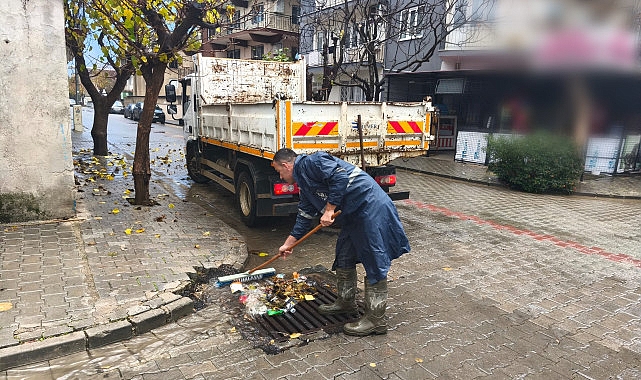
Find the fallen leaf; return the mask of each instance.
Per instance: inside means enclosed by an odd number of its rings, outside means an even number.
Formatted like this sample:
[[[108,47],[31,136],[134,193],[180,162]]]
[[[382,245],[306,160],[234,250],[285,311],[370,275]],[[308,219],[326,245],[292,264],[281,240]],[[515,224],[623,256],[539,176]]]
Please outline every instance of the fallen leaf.
[[[160,234],[156,234],[154,235],[156,238],[160,238],[162,236]]]
[[[130,235],[132,234],[132,230],[133,229],[129,228],[124,230],[125,234]]]
[[[202,236],[203,235],[204,236],[210,236],[210,232],[209,231],[203,232]]]
[[[145,228],[139,228],[141,229],[138,229],[134,232],[138,233],[142,233],[145,232]]]
[[[423,359],[419,358],[415,358],[415,361],[418,363],[422,363],[423,361]]]
[[[290,339],[294,339],[298,338],[303,334],[299,333],[293,333],[291,334],[290,335]]]
[[[200,245],[198,244],[197,243],[194,247],[194,248],[199,249],[200,249]]]
[[[167,205],[169,206],[167,207],[170,209],[172,209],[176,206],[172,203],[171,203]]]
[[[307,293],[304,297],[306,301],[311,301],[315,299],[316,298],[312,295],[308,294]]]
[[[0,312],[9,310],[13,308],[13,307],[12,303],[8,302],[4,302],[0,303]]]
[[[121,211],[117,208],[114,208],[111,212],[113,214],[117,214]]]
[[[260,257],[264,257],[269,256],[269,254],[264,252],[259,252],[258,256]]]
[[[368,365],[371,367],[376,367],[376,363],[373,363],[373,362]]]
[[[234,327],[233,326],[230,330],[231,333],[235,333],[236,332],[236,328]]]
[[[443,270],[448,271],[450,271],[454,269],[450,267],[449,267],[444,267]]]

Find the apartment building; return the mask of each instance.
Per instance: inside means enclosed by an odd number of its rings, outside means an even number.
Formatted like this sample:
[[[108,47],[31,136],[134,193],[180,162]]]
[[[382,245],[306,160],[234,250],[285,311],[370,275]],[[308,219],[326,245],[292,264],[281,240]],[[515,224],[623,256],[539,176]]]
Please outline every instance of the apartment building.
[[[453,137],[462,133],[526,133],[539,129],[546,129],[570,135],[586,149],[586,161],[602,161],[597,171],[615,172],[625,170],[623,157],[637,152],[641,135],[641,79],[639,59],[639,5],[637,1],[591,2],[566,0],[468,0],[450,9],[448,21],[462,15],[462,23],[450,22],[451,29],[439,46],[436,59],[431,67],[424,66],[413,72],[389,72],[385,100],[406,101],[420,100],[423,96],[431,96],[440,109],[444,126],[442,133]],[[436,142],[436,149],[456,149],[456,142],[451,139]],[[420,15],[416,15],[416,38],[420,38]],[[639,168],[638,159],[631,167]]]
[[[292,59],[298,54],[300,4],[298,0],[231,0],[234,12],[221,28],[215,29],[203,29],[201,33],[203,43],[201,52],[206,56],[241,59],[260,59],[274,57],[280,55]]]

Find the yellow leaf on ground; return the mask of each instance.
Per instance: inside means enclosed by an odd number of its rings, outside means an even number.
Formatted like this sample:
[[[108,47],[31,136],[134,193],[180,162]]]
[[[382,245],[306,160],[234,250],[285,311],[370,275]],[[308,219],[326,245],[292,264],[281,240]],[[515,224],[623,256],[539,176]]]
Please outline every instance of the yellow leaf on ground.
[[[372,367],[376,367],[376,363],[373,363],[373,362],[369,364],[371,368]]]
[[[117,208],[114,208],[111,212],[113,214],[117,214],[121,211]]]
[[[139,228],[141,229],[138,229],[134,232],[138,233],[142,233],[145,232],[145,228]]]
[[[125,234],[130,235],[131,235],[132,231],[132,230],[133,229],[129,228],[125,230]]]
[[[168,203],[168,208],[172,209],[176,206],[172,203],[170,203],[169,205]]]
[[[311,301],[315,299],[313,295],[308,294],[307,293],[304,297],[306,301]]]
[[[194,248],[199,249],[200,249],[200,245],[198,244],[197,243],[194,247]]]
[[[450,271],[454,269],[450,267],[449,267],[444,267],[443,270],[448,271]]]
[[[160,238],[162,236],[160,234],[156,234],[154,235],[156,238]]]
[[[293,333],[291,334],[290,335],[290,339],[295,339],[301,336],[303,334],[299,333]]]
[[[13,307],[12,303],[8,302],[4,302],[0,303],[0,312],[9,310],[13,308]]]
[[[422,363],[423,361],[423,359],[419,358],[415,358],[415,361],[418,363]]]
[[[202,236],[203,235],[204,236],[210,236],[210,232],[209,231],[203,232]]]

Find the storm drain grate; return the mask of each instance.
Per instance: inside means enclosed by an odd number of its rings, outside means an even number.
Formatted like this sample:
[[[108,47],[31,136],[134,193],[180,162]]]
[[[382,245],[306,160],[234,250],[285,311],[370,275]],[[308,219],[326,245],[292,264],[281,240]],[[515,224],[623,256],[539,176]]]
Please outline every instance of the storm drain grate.
[[[337,297],[336,293],[322,286],[316,286],[317,293],[313,301],[306,301],[300,302],[295,305],[295,312],[289,312],[273,316],[261,315],[255,319],[259,329],[265,335],[277,342],[282,342],[290,339],[290,335],[296,333],[307,334],[322,330],[328,333],[335,333],[341,331],[344,324],[358,320],[364,313],[362,306],[360,304],[356,313],[348,314],[324,315],[318,311],[318,307],[323,304],[332,303]]]

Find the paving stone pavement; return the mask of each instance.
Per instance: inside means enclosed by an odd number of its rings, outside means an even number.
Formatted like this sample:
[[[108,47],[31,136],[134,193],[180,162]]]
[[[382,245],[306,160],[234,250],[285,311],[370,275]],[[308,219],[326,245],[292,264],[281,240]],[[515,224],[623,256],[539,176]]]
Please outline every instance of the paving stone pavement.
[[[79,173],[78,218],[68,221],[52,221],[0,226],[0,302],[11,302],[12,309],[0,313],[0,378],[217,379],[221,378],[402,379],[458,378],[625,379],[641,378],[641,230],[641,216],[636,178],[627,176],[618,190],[610,184],[624,178],[610,177],[600,194],[630,199],[546,196],[517,193],[478,183],[497,184],[482,166],[458,163],[439,157],[422,157],[402,162],[399,183],[407,183],[415,196],[397,206],[411,241],[413,251],[395,262],[391,269],[387,336],[352,338],[339,333],[271,356],[254,347],[231,328],[230,319],[221,305],[212,305],[194,314],[189,300],[172,293],[188,280],[194,266],[216,267],[224,263],[240,267],[248,254],[241,236],[198,206],[177,198],[158,170],[152,193],[161,195],[158,206],[136,209],[124,199],[131,181],[125,178],[127,151],[97,163],[85,150],[91,147],[90,135],[74,133],[74,157],[83,159],[87,173]],[[449,179],[412,174],[417,171],[473,182],[465,187]],[[581,186],[598,189],[601,178],[588,179]],[[115,175],[113,180],[101,178],[100,167]],[[172,152],[173,165],[181,163],[180,152]],[[184,327],[184,332],[176,337],[175,326]],[[97,356],[109,359],[99,363],[91,361]],[[23,365],[45,359],[48,364]],[[430,220],[429,231],[425,231],[424,220]],[[96,175],[96,182],[85,182]]]

